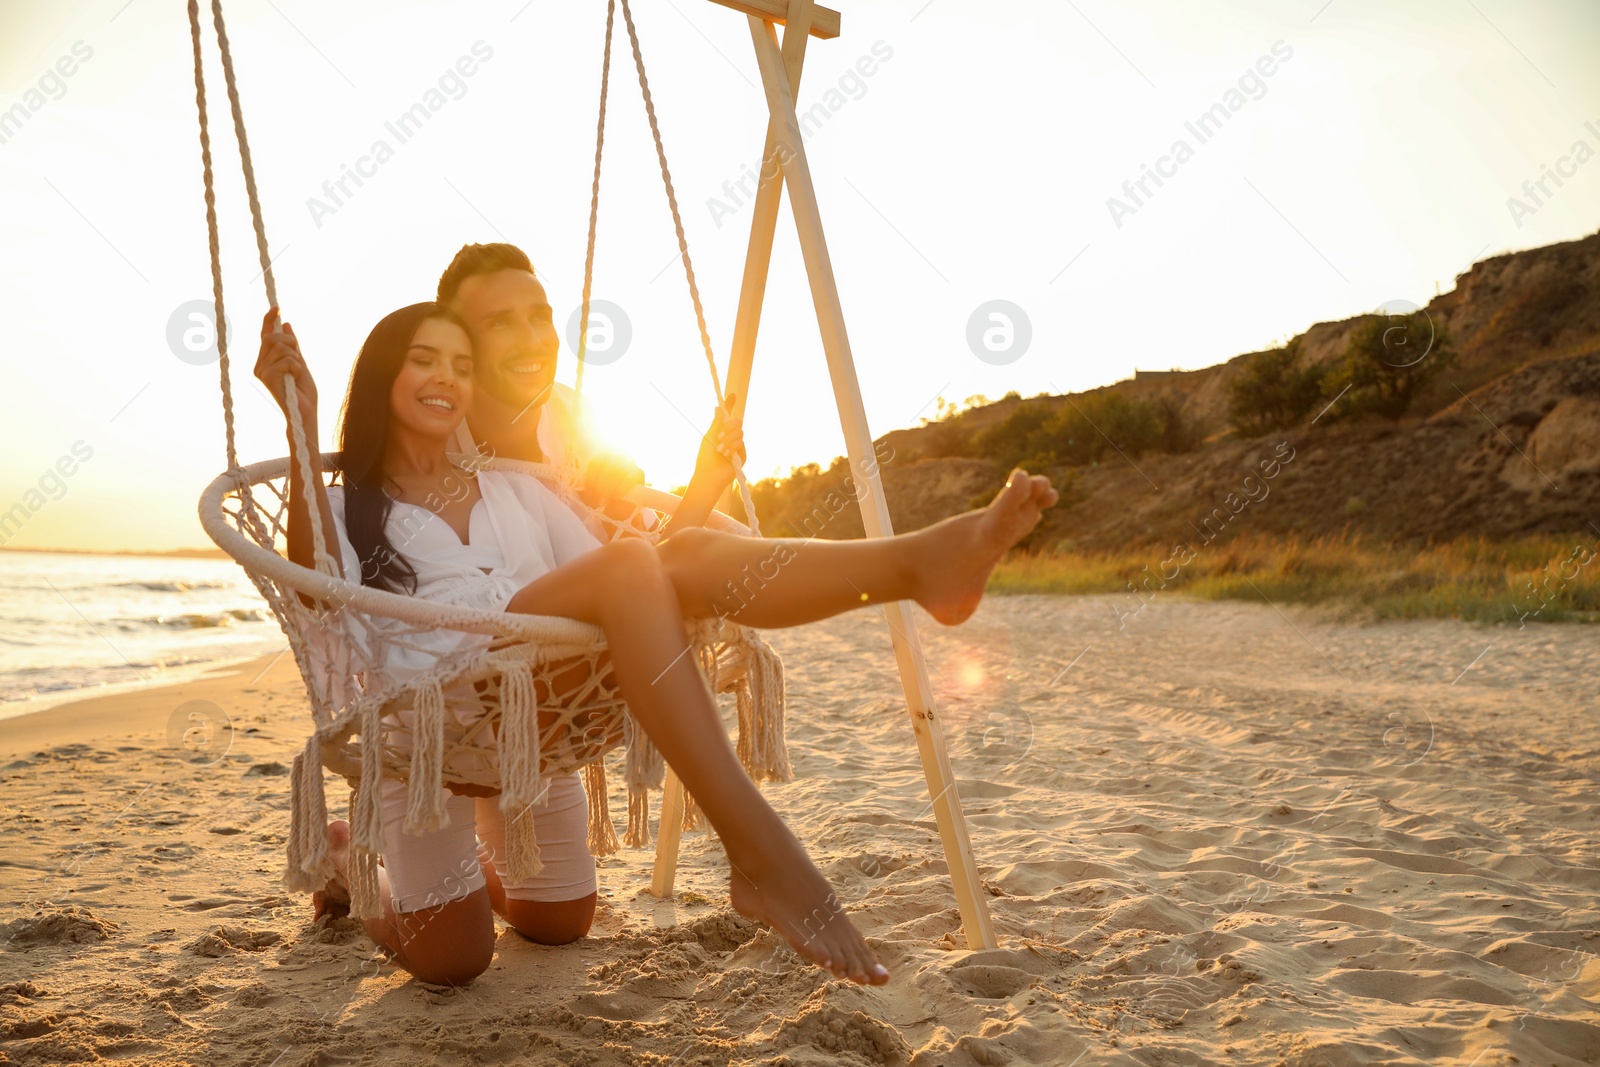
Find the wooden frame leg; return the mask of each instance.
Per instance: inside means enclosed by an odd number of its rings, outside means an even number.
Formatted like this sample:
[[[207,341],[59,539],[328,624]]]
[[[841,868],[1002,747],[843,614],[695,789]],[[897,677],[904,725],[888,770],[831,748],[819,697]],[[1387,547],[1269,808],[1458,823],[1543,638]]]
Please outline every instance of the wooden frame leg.
[[[726,391],[737,393],[737,413],[742,415],[746,398],[783,188],[782,154],[777,120],[769,118],[762,155],[758,187],[753,203],[750,234],[729,358]],[[813,6],[810,0],[792,0],[781,48],[784,69],[790,85],[797,88],[801,76]]]
[[[651,893],[660,900],[673,896],[685,804],[685,788],[670,767],[666,770],[652,878]]]
[[[867,536],[889,536],[892,529],[848,339],[790,87],[774,24],[752,15],[748,17],[771,117],[769,131],[775,131],[783,153],[783,169],[813,298]],[[912,616],[898,602],[884,606],[891,638],[968,945],[972,948],[991,948],[997,945],[987,901],[975,863],[940,721],[935,714],[931,685]],[[790,28],[796,7],[803,12],[810,4],[791,3]]]
[[[752,203],[751,228],[731,344],[724,394],[735,394],[734,413],[742,418],[746,406],[754,353],[783,190],[782,158],[776,120],[769,118],[761,160],[758,188]],[[811,0],[791,0],[781,48],[785,71],[791,86],[799,87],[813,7]],[[731,485],[724,493],[717,507],[732,515],[734,495]]]

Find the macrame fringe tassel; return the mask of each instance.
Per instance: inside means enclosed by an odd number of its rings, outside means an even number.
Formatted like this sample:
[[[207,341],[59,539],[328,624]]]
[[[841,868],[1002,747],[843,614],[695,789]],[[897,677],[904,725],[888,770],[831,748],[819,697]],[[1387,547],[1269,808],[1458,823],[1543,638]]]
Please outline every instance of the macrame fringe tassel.
[[[413,747],[409,771],[408,807],[404,827],[406,833],[416,834],[433,832],[450,825],[442,781],[445,705],[440,682],[434,681],[416,688],[414,699]],[[363,736],[364,752],[369,741]],[[374,745],[382,740],[373,738]]]
[[[737,751],[740,760],[754,781],[789,781],[794,777],[787,749],[785,730],[786,693],[781,659],[773,649],[757,635],[747,632],[742,641],[745,659],[745,672],[736,689],[739,733]]]
[[[360,728],[361,742],[361,775],[353,790],[350,804],[352,832],[347,877],[351,901],[351,916],[357,919],[382,918],[377,873],[378,859],[383,847],[383,829],[381,799],[383,726],[381,722],[382,707],[374,702],[363,709]]]
[[[534,813],[531,806],[523,806],[514,813],[506,811],[505,820],[507,851],[507,871],[509,878],[515,881],[531,878],[544,869],[535,831]]]
[[[625,768],[625,782],[628,794],[628,808],[627,825],[623,840],[628,847],[647,848],[652,840],[649,825],[649,789],[662,789],[664,782],[665,762],[658,749],[630,714],[624,718]]]
[[[500,684],[501,717],[498,741],[502,784],[501,811],[519,809],[538,800],[542,791],[542,773],[538,721],[537,693],[530,665],[525,661],[512,664],[503,669]]]
[[[708,820],[690,792],[685,787],[683,798],[683,816],[681,824],[681,828],[686,831],[705,830],[708,825]]]
[[[606,773],[603,760],[596,759],[583,768],[589,815],[587,835],[587,848],[593,856],[608,856],[616,853],[620,847],[609,812]]]
[[[722,620],[707,620],[693,631],[691,637],[703,676],[714,699],[719,690],[719,665],[716,646],[721,637],[723,626]]]
[[[294,760],[291,775],[291,816],[283,885],[291,891],[313,892],[321,888],[336,872],[328,856],[325,828],[327,822],[319,739],[314,733]]]
[[[537,693],[530,663],[519,661],[506,666],[502,672],[500,687],[501,713],[499,745],[502,786],[499,803],[506,824],[507,840],[507,874],[516,881],[536,875],[542,867],[530,805],[541,798],[542,776]]]
[[[637,789],[661,789],[664,783],[665,762],[659,751],[646,733],[629,714],[624,718],[624,743],[626,747],[624,769],[624,778],[631,798]]]
[[[649,822],[649,793],[647,787],[630,785],[628,789],[628,812],[627,827],[623,839],[625,844],[634,848],[647,848],[651,842]]]

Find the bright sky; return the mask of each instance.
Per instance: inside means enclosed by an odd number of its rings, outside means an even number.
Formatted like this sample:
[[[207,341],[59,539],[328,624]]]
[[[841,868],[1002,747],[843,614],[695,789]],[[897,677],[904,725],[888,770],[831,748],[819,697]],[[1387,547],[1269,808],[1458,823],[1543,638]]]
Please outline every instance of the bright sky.
[[[1085,389],[1152,368],[1204,366],[1396,298],[1424,302],[1477,258],[1592,233],[1600,211],[1600,4],[1498,0],[1181,2],[858,0],[845,6],[842,37],[810,44],[800,106],[822,105],[807,144],[872,432],[916,424],[942,398]],[[205,544],[194,501],[225,464],[216,366],[182,362],[167,342],[173,312],[210,294],[188,26],[179,0],[0,4],[0,263],[6,330],[0,365],[7,387],[0,507],[28,509],[12,546],[158,549]],[[462,242],[508,239],[529,251],[564,325],[581,292],[604,3],[233,0],[226,10],[281,296],[320,380],[329,439],[350,363],[365,333],[388,310],[431,296],[439,273]],[[620,358],[585,374],[593,413],[661,486],[685,481],[712,393],[619,17],[594,294],[625,309],[634,337]],[[749,213],[722,190],[758,159],[766,110],[744,16],[702,0],[636,0],[636,16],[718,360],[726,360],[748,232]],[[844,452],[787,198],[778,233],[747,418],[752,478]],[[219,69],[209,70],[242,456],[249,461],[284,454],[281,418],[247,375],[264,301]],[[968,344],[970,318],[991,299],[1023,309],[1032,340],[1014,360]],[[358,164],[370,174],[328,213],[323,185]],[[436,109],[404,144],[386,126],[418,102]],[[1566,174],[1533,202],[1521,188],[1549,168]],[[381,139],[391,150],[381,163],[362,163]]]

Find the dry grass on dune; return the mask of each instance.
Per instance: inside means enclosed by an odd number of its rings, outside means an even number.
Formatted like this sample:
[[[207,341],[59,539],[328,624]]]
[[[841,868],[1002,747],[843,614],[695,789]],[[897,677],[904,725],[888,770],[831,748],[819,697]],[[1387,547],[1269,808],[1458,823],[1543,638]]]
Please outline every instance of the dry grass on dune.
[[[1157,591],[1178,591],[1203,599],[1253,599],[1346,607],[1384,619],[1451,618],[1483,622],[1600,621],[1600,547],[1596,537],[1540,535],[1505,541],[1465,538],[1412,549],[1344,536],[1297,538],[1239,537],[1226,544],[1184,551],[1149,547],[1110,552],[1057,551],[1013,556],[1001,562],[990,581],[989,592],[998,594],[1047,593],[1073,594],[1118,593],[1147,599]]]

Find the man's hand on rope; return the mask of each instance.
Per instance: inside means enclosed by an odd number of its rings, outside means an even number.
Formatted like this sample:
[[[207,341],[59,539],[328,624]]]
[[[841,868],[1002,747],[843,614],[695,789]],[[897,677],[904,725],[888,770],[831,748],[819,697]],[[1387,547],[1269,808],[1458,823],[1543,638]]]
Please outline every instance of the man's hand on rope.
[[[317,410],[317,397],[315,383],[299,349],[298,341],[290,324],[278,325],[279,308],[273,307],[267,313],[262,322],[260,351],[253,373],[265,386],[287,416],[288,410],[284,380],[286,375],[293,377],[302,421],[308,428],[315,425]]]
[[[735,475],[735,465],[742,467],[746,455],[741,418],[731,414],[734,406],[735,394],[729,393],[722,406],[716,410],[712,424],[702,440],[697,458],[695,479],[710,479],[720,492],[733,482]]]

